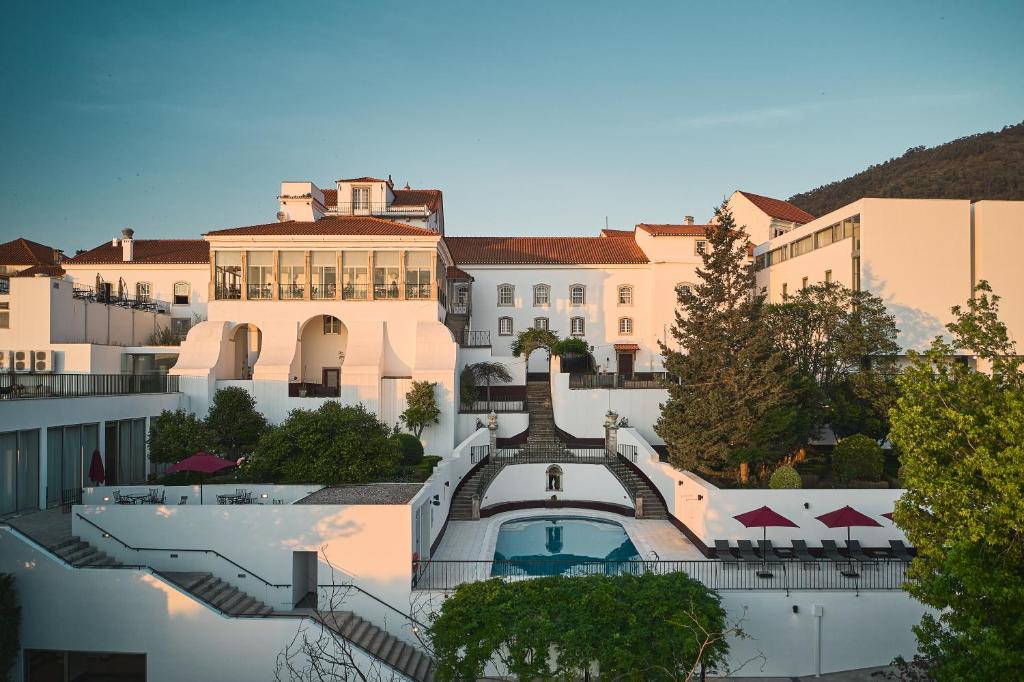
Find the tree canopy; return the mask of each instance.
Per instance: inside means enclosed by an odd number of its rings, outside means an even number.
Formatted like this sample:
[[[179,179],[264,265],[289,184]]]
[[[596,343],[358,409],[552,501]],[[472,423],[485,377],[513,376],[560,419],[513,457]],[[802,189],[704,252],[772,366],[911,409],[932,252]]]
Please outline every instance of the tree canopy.
[[[717,477],[733,475],[739,465],[741,479],[749,463],[761,464],[781,458],[793,450],[799,440],[798,413],[793,395],[796,376],[774,344],[770,329],[763,323],[764,294],[756,290],[753,271],[748,262],[748,240],[744,229],[736,226],[727,203],[715,209],[716,227],[708,231],[707,243],[694,287],[677,289],[678,306],[671,332],[681,351],[661,345],[667,371],[679,377],[679,384],[669,384],[669,398],[654,429],[666,441],[672,464]]]
[[[899,377],[901,395],[891,414],[891,437],[901,450],[902,479],[907,490],[897,503],[893,518],[918,550],[910,569],[909,592],[921,602],[938,610],[936,615],[927,614],[915,629],[923,655],[930,661],[930,675],[939,680],[984,679],[1019,679],[1024,663],[1024,531],[1024,378],[1021,373],[1022,361],[998,316],[998,298],[983,281],[965,308],[954,307],[955,321],[947,326],[952,340],[936,339],[926,354],[911,354],[911,365]],[[976,354],[983,371],[976,371],[953,358],[959,348]]]
[[[233,386],[216,391],[213,401],[206,419],[206,423],[214,439],[214,446],[233,459],[252,452],[267,427],[267,422],[263,415],[257,411],[254,398],[248,391],[240,387]]]
[[[543,329],[535,327],[529,327],[518,334],[510,346],[514,357],[518,357],[523,356],[528,357],[535,350],[542,348],[552,351],[559,344],[559,338],[555,332],[547,329]]]
[[[429,424],[438,423],[441,412],[436,400],[435,391],[437,386],[437,382],[421,381],[413,381],[406,396],[407,406],[400,417],[416,438],[420,437],[423,431]]]
[[[213,449],[214,438],[205,421],[195,415],[179,409],[175,411],[165,410],[159,415],[151,419],[148,441],[151,462],[173,464],[198,452]]]
[[[697,671],[701,662],[710,670],[723,668],[727,653],[726,616],[717,595],[682,572],[664,574],[572,577],[546,577],[511,583],[496,579],[462,585],[445,600],[430,632],[439,681],[480,679],[489,661],[499,661],[516,680],[580,679],[593,662],[598,663],[602,679],[641,681],[687,679]]]
[[[330,400],[314,411],[295,409],[282,424],[267,431],[261,438],[252,456],[244,465],[244,473],[253,480],[280,483],[317,483],[326,485],[367,482],[380,479],[393,473],[401,458],[400,444],[393,431],[362,405],[344,406]]]

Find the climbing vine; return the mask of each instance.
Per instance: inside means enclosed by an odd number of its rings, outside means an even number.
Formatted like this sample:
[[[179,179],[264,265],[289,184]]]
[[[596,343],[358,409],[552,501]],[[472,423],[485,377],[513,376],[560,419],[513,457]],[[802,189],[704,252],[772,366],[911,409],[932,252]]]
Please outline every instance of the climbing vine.
[[[528,357],[535,349],[544,348],[550,351],[559,343],[559,338],[555,332],[545,329],[531,327],[519,333],[511,345],[513,356],[518,357],[523,356]]]
[[[635,680],[689,679],[702,664],[709,670],[722,669],[729,649],[724,637],[742,632],[726,629],[726,615],[716,594],[683,573],[664,574],[539,578],[509,583],[498,579],[462,585],[444,603],[430,633],[435,656],[438,680],[468,680],[481,678],[489,662],[495,662],[515,679],[530,680],[582,679],[584,671],[597,664],[602,679]]]

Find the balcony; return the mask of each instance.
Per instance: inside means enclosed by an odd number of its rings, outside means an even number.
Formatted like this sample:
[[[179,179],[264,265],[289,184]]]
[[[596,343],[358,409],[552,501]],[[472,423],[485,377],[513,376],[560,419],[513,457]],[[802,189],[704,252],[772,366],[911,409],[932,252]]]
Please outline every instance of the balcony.
[[[312,285],[310,289],[311,298],[315,300],[332,300],[336,298],[337,292],[337,287],[334,283],[330,284]]]
[[[167,393],[179,392],[179,376],[159,374],[19,374],[6,373],[0,375],[0,400],[124,395]]]
[[[273,293],[273,284],[266,283],[260,284],[255,284],[251,283],[246,286],[247,298],[250,300],[271,300]]]
[[[347,203],[339,202],[335,210],[338,215],[355,215],[401,217],[426,217],[431,214],[426,205],[401,205],[397,206],[383,202],[365,202]]]
[[[342,300],[367,300],[369,291],[369,284],[355,284],[347,283],[343,285],[342,292]]]
[[[569,382],[569,389],[666,389],[669,383],[678,383],[678,378],[665,372],[638,372],[630,374],[614,373],[570,373]]]
[[[482,348],[491,346],[489,330],[464,330],[461,345],[465,348]]]
[[[406,284],[405,286],[405,293],[406,299],[422,299],[426,300],[431,298],[431,284]]]
[[[280,300],[303,300],[305,293],[305,284],[279,284],[279,296]]]
[[[288,397],[299,397],[336,398],[340,396],[340,386],[329,386],[317,383],[309,382],[296,382],[288,384]]]
[[[167,308],[166,304],[154,300],[148,296],[140,297],[132,297],[122,293],[102,289],[98,291],[86,285],[75,283],[72,289],[72,295],[75,299],[152,312],[166,312]]]
[[[241,300],[241,287],[238,285],[218,285],[215,290],[215,296],[216,300]]]

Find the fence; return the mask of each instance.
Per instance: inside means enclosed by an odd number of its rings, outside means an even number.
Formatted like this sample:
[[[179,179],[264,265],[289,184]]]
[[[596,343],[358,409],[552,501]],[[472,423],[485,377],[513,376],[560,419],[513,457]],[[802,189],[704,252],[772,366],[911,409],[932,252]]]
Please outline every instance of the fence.
[[[792,590],[900,590],[907,579],[906,572],[909,564],[898,560],[879,560],[875,562],[834,562],[826,560],[803,562],[795,560],[774,560],[751,562],[707,560],[637,560],[616,561],[571,559],[510,559],[506,560],[434,560],[423,562],[417,566],[413,578],[413,589],[452,590],[462,584],[490,579],[496,577],[511,581],[543,576],[562,576],[666,574],[682,572],[713,590],[775,590],[788,592]]]
[[[521,400],[475,400],[470,405],[460,404],[460,412],[465,413],[488,413],[492,411],[496,413],[505,413],[526,412],[525,403]]]
[[[490,445],[481,445],[479,446],[471,446],[470,448],[471,464],[476,464],[486,458],[489,455]]]
[[[0,374],[0,399],[19,399],[162,393],[179,392],[179,376],[152,374],[10,374]]]
[[[678,383],[678,379],[673,375],[663,372],[646,372],[632,374],[610,373],[591,374],[585,373],[571,373],[569,379],[569,389],[665,389],[669,383]]]
[[[139,296],[133,297],[113,288],[96,290],[91,286],[75,283],[71,286],[73,298],[88,301],[153,312],[166,312],[167,307],[164,303],[156,301],[147,296]]]
[[[462,342],[462,346],[467,348],[484,347],[489,347],[491,344],[489,330],[464,330]]]
[[[61,492],[61,512],[66,514],[71,512],[74,505],[82,505],[82,487],[63,489]]]

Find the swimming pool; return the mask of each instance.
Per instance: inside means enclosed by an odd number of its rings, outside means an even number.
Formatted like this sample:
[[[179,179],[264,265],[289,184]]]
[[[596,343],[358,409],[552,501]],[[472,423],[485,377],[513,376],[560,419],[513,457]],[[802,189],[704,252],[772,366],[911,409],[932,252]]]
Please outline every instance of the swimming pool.
[[[505,521],[499,528],[491,576],[532,576],[578,574],[613,574],[620,573],[641,557],[622,525],[610,520],[570,516],[542,516]]]

